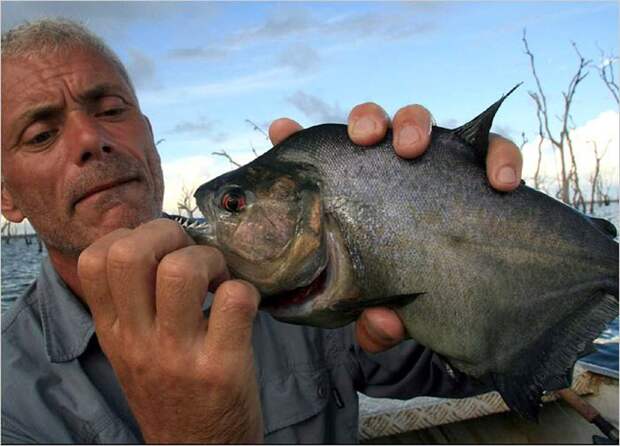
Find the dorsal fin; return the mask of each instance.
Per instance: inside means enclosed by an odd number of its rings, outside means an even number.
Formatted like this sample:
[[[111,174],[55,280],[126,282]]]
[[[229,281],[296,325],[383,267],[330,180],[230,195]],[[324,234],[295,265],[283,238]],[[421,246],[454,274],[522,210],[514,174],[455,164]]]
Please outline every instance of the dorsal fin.
[[[504,95],[497,101],[474,119],[452,131],[473,147],[481,161],[485,161],[488,147],[488,137],[495,114],[505,99],[517,88],[523,83],[521,82],[511,89],[508,93]]]

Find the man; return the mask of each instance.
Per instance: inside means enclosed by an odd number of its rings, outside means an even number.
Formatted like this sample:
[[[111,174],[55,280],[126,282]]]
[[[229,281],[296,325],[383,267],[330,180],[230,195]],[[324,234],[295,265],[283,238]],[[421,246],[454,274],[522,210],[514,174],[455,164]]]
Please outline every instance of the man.
[[[330,331],[282,324],[257,311],[259,296],[252,284],[230,278],[221,254],[213,248],[196,245],[175,222],[160,218],[164,183],[149,121],[142,113],[129,78],[118,58],[97,38],[73,22],[44,20],[8,31],[2,38],[2,213],[12,223],[28,218],[49,250],[38,280],[2,318],[2,441],[7,442],[82,443],[183,442],[353,442],[357,440],[357,390],[376,396],[409,397],[417,395],[463,396],[484,389],[450,370],[436,355],[411,341],[403,342],[403,328],[395,314],[383,307],[366,311],[354,326]],[[411,106],[401,109],[393,119],[396,151],[402,156],[415,157],[428,146],[431,117],[423,107]],[[508,191],[519,185],[521,157],[514,144],[497,137],[491,143],[488,162],[489,179],[496,188]],[[365,146],[380,141],[390,123],[384,111],[374,103],[354,107],[347,124],[352,141]],[[296,122],[284,119],[273,122],[269,134],[274,144],[301,128]],[[207,289],[215,293],[208,317],[202,312]]]

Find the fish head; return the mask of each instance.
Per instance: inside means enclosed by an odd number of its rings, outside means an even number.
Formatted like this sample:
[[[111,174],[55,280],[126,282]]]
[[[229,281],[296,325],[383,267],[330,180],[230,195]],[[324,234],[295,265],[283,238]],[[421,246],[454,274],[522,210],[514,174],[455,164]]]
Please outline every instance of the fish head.
[[[336,225],[324,215],[321,197],[321,183],[312,167],[273,161],[269,163],[254,162],[204,184],[195,193],[196,202],[208,223],[210,235],[202,241],[221,250],[233,276],[249,281],[257,287],[262,297],[261,306],[279,319],[294,322],[298,321],[306,323],[313,314],[323,314],[317,323],[330,325],[334,322],[325,322],[330,304],[345,288],[351,297],[353,293],[351,266]],[[332,270],[336,263],[347,270],[338,277]]]

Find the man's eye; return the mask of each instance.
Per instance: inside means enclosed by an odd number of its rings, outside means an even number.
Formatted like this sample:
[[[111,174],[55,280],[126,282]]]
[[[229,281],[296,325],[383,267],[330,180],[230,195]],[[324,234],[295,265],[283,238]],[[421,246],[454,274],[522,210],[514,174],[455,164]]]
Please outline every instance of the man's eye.
[[[32,138],[27,141],[28,144],[35,145],[40,145],[45,143],[52,139],[56,132],[56,130],[46,130],[48,131],[41,132],[37,134]]]
[[[103,111],[97,114],[96,116],[103,117],[101,116],[113,117],[118,116],[125,112],[125,108],[112,108]]]

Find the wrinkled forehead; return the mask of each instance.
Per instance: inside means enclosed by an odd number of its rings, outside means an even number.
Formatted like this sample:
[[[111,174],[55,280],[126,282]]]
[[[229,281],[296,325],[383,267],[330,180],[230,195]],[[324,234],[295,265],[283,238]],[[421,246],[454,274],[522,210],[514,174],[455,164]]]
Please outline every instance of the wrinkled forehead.
[[[1,76],[3,103],[14,98],[20,102],[29,102],[59,93],[59,88],[83,89],[88,88],[95,83],[113,83],[126,90],[134,97],[133,90],[129,81],[116,63],[97,50],[83,46],[81,47],[61,48],[48,51],[44,49],[38,51],[16,56],[2,56],[2,78]]]

